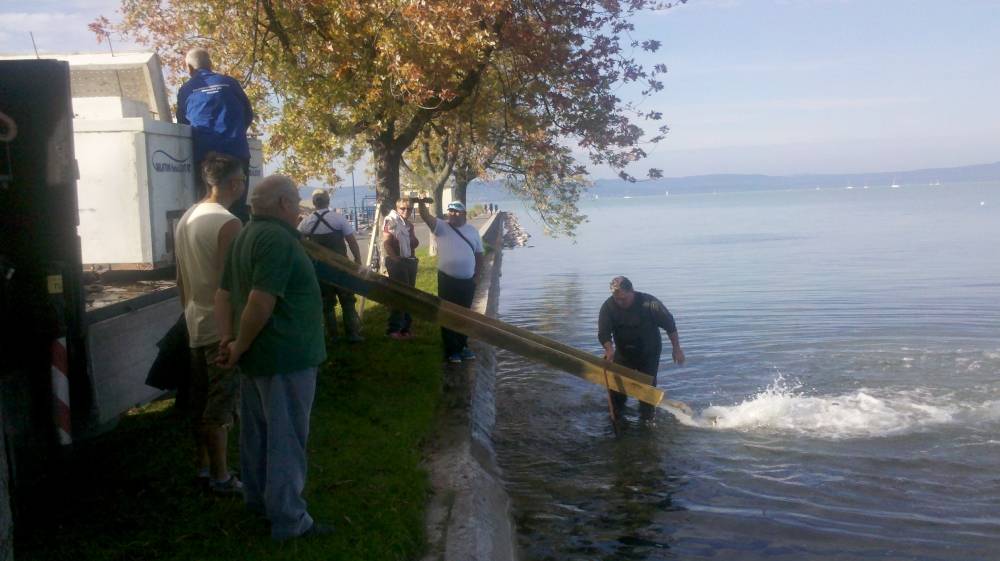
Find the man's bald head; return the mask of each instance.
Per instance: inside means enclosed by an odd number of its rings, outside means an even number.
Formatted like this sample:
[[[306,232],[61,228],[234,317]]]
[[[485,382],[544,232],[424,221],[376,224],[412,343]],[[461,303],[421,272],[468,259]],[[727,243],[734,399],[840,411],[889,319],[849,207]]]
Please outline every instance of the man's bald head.
[[[300,197],[297,186],[291,178],[283,175],[271,175],[266,177],[254,188],[249,200],[252,214],[287,219],[289,214],[294,210],[294,215],[297,219]]]
[[[201,69],[210,70],[212,69],[212,65],[209,53],[206,49],[200,47],[196,47],[189,50],[186,55],[185,61],[190,70],[197,70]]]

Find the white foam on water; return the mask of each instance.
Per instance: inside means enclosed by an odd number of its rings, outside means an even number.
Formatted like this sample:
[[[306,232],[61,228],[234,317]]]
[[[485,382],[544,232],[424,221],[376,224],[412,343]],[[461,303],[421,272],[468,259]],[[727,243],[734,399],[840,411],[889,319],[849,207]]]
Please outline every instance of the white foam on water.
[[[908,432],[929,426],[955,422],[957,414],[969,410],[952,403],[939,403],[930,396],[917,391],[880,395],[876,391],[863,389],[847,394],[832,396],[810,396],[799,391],[800,386],[790,386],[781,375],[763,391],[733,406],[711,406],[693,417],[674,413],[682,424],[720,430],[753,431],[785,431],[813,437],[834,439],[878,437]]]
[[[972,419],[977,419],[985,422],[1000,421],[1000,400],[996,400],[992,401],[988,401],[976,406],[969,408],[966,414]]]

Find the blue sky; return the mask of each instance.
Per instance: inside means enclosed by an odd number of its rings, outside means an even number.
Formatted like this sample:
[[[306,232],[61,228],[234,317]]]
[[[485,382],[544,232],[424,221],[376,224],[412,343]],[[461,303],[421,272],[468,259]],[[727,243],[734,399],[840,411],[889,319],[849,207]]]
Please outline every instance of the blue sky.
[[[720,173],[820,173],[888,171],[1000,161],[1000,71],[1000,2],[989,0],[692,0],[686,5],[638,19],[636,39],[656,38],[664,44],[656,55],[642,59],[668,65],[664,91],[643,102],[643,110],[661,110],[672,131],[633,172],[640,175],[646,167],[661,167],[668,176]],[[0,52],[31,52],[28,30],[33,31],[41,53],[101,50],[85,25],[101,14],[114,18],[117,0],[3,0],[0,4]],[[608,170],[592,169],[595,177],[611,175]],[[622,88],[621,94],[628,99],[634,89]]]

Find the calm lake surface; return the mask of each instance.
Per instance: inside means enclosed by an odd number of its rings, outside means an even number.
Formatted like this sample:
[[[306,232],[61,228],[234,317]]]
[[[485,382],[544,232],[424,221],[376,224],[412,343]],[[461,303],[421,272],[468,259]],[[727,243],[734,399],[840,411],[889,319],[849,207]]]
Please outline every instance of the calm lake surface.
[[[597,354],[596,319],[613,275],[630,276],[637,290],[657,295],[675,315],[688,361],[682,368],[671,364],[668,341],[660,364],[659,387],[693,407],[696,417],[680,421],[662,410],[653,426],[640,425],[632,399],[620,436],[611,429],[604,390],[503,351],[498,357],[496,447],[514,505],[524,560],[628,559],[906,559],[937,560],[1000,559],[1000,183],[670,196],[588,201],[581,208],[591,219],[579,229],[577,241],[546,238],[525,212],[518,213],[535,246],[504,253],[500,316],[504,320]]]

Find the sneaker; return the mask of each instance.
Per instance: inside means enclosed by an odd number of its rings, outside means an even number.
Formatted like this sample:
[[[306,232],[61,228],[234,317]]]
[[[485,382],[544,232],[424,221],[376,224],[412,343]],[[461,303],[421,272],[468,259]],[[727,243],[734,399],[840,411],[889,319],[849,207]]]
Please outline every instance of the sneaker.
[[[213,494],[222,495],[242,495],[243,491],[243,486],[239,479],[235,475],[230,475],[229,479],[221,482],[212,480],[209,481],[209,489]]]
[[[211,479],[210,474],[208,468],[206,468],[197,470],[194,480],[196,486],[202,489],[207,490]]]
[[[400,332],[392,332],[388,334],[389,337],[395,340],[405,340],[408,338]]]
[[[476,355],[467,347],[461,351],[460,356],[461,360],[476,360]]]
[[[280,542],[285,542],[293,539],[310,538],[320,536],[330,535],[334,533],[335,529],[333,525],[320,522],[314,521],[312,526],[302,533],[298,535],[281,537],[273,537],[274,540]]]
[[[334,525],[314,521],[312,526],[300,535],[299,537],[306,538],[317,536],[332,535],[335,531]]]
[[[409,340],[414,338],[415,337],[411,332],[407,330],[400,331],[400,333],[403,339]]]
[[[456,353],[447,357],[447,361],[454,364],[463,362],[462,361],[462,355],[458,353]]]

